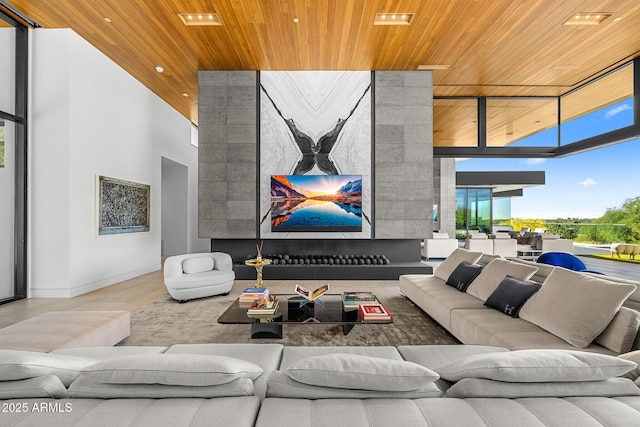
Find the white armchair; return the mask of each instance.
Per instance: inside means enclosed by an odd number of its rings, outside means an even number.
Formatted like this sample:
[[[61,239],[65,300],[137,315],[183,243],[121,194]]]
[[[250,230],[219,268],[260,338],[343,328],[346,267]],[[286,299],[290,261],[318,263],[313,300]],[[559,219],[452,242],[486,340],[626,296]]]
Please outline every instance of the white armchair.
[[[493,254],[493,242],[489,239],[487,234],[483,233],[470,231],[467,236],[465,241],[464,248],[473,251],[481,252],[487,254]]]
[[[493,252],[491,252],[495,255],[500,255],[506,258],[513,258],[517,257],[517,239],[512,239],[509,233],[499,232],[492,235]]]
[[[222,294],[228,294],[234,284],[235,274],[232,268],[232,260],[230,255],[220,252],[199,253],[171,256],[166,259],[164,265],[164,283],[171,297],[182,303],[192,299]]]
[[[429,239],[423,239],[422,256],[427,259],[434,258],[447,258],[454,250],[458,248],[458,241],[454,238],[449,238],[448,233],[433,233],[433,238]]]

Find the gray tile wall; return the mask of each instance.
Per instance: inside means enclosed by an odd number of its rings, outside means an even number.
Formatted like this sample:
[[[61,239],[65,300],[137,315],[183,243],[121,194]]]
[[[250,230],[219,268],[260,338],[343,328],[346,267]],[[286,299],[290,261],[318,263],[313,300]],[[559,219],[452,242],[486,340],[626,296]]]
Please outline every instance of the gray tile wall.
[[[198,156],[199,166],[198,200],[199,238],[256,238],[256,214],[257,118],[257,74],[253,71],[200,71],[198,75],[199,93],[199,152]]]
[[[380,239],[425,238],[430,237],[433,229],[432,214],[434,188],[433,179],[433,114],[432,110],[433,88],[431,72],[384,72],[376,71],[375,76],[375,205],[375,238]]]

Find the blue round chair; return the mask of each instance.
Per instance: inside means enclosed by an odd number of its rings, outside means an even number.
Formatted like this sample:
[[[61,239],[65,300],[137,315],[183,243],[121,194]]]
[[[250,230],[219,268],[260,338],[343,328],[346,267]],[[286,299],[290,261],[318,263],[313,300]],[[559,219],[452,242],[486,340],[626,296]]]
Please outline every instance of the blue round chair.
[[[596,273],[597,274],[604,274],[596,271],[588,270],[585,264],[579,258],[572,254],[565,252],[544,252],[537,258],[537,262],[550,265],[557,266],[576,271]]]

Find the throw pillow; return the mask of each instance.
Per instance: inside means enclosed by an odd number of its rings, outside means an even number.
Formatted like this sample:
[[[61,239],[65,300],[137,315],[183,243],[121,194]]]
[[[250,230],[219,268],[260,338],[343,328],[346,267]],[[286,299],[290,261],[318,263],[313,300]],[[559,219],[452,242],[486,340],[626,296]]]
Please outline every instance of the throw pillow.
[[[197,257],[189,258],[185,259],[182,264],[183,272],[186,274],[193,274],[205,272],[213,270],[214,266],[214,260],[210,257],[206,256]]]
[[[56,375],[45,375],[39,377],[13,381],[4,381],[0,382],[0,399],[17,399],[40,398],[51,398],[60,399],[68,397],[67,389]]]
[[[619,355],[618,357],[622,359],[631,361],[639,365],[635,368],[626,373],[620,376],[636,381],[640,376],[640,350],[636,350],[631,352]]]
[[[79,374],[79,370],[96,362],[98,360],[88,358],[37,352],[13,350],[0,350],[0,381],[6,381],[19,380],[49,375],[56,375],[66,387],[74,381]]]
[[[415,390],[435,381],[439,378],[438,374],[427,368],[411,362],[344,353],[333,353],[333,354],[314,356],[302,359],[294,363],[287,369],[287,373],[293,380],[310,385],[338,388],[366,390],[389,391],[410,391]]]
[[[519,313],[519,317],[534,324],[559,337],[578,348],[586,348],[606,328],[618,311],[622,304],[632,292],[636,289],[635,285],[610,282],[603,278],[589,276],[561,268],[555,268],[548,277],[539,291],[526,302]]]
[[[150,399],[169,398],[210,398],[240,396],[251,396],[255,394],[254,386],[252,380],[248,378],[240,378],[223,384],[207,386],[190,386],[155,384],[112,384],[96,382],[84,377],[80,377],[69,386],[69,396],[73,398],[115,399],[122,398],[146,398]]]
[[[475,378],[465,378],[456,383],[447,390],[446,397],[455,398],[505,398],[509,399],[537,397],[561,397],[592,396],[607,397],[640,395],[640,389],[632,381],[625,378],[611,378],[606,380],[594,381],[568,382],[522,383],[513,383]]]
[[[446,284],[455,288],[462,292],[466,292],[467,288],[476,277],[480,274],[482,267],[478,265],[472,264],[462,261],[456,268],[449,277],[446,282]]]
[[[489,296],[484,305],[500,311],[514,318],[518,317],[518,312],[527,300],[540,289],[541,284],[533,282],[526,282],[507,276],[498,286],[494,292]]]
[[[461,262],[465,261],[471,264],[475,264],[482,256],[482,252],[469,251],[469,250],[461,248],[457,248],[438,266],[434,272],[434,276],[446,281],[454,270]]]
[[[481,378],[509,382],[560,382],[593,381],[602,380],[619,376],[633,369],[637,366],[634,362],[607,355],[573,350],[560,350],[535,349],[531,350],[521,350],[499,353],[480,354],[465,357],[446,364],[436,369],[442,379],[454,382],[466,378]]]
[[[287,373],[278,370],[272,371],[267,381],[267,386],[266,397],[300,399],[309,399],[313,400],[322,399],[405,399],[436,398],[442,396],[442,392],[436,383],[428,383],[415,390],[409,391],[369,390],[319,386],[315,385],[307,384],[293,380]]]
[[[262,368],[251,362],[235,358],[222,356],[187,354],[147,354],[117,357],[96,363],[81,370],[81,376],[85,377],[97,382],[117,384],[160,384],[186,386],[209,386],[227,383],[240,378],[257,379],[263,372]]]
[[[510,276],[516,279],[524,281],[528,280],[537,271],[537,267],[512,262],[502,259],[495,259],[485,266],[482,271],[467,289],[468,293],[484,301],[492,294],[505,277]]]

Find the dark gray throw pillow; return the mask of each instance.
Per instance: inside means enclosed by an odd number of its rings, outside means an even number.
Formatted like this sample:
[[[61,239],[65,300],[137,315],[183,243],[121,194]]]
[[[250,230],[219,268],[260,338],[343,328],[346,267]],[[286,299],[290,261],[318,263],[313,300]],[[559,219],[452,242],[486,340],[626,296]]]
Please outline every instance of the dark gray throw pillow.
[[[478,265],[474,264],[470,264],[464,261],[457,266],[447,280],[446,284],[455,288],[462,292],[466,292],[466,290],[473,280],[480,274],[482,267]]]
[[[484,305],[500,311],[512,317],[516,318],[521,308],[529,298],[537,292],[540,288],[541,284],[533,282],[526,282],[507,276],[500,283],[494,292],[489,296]]]

